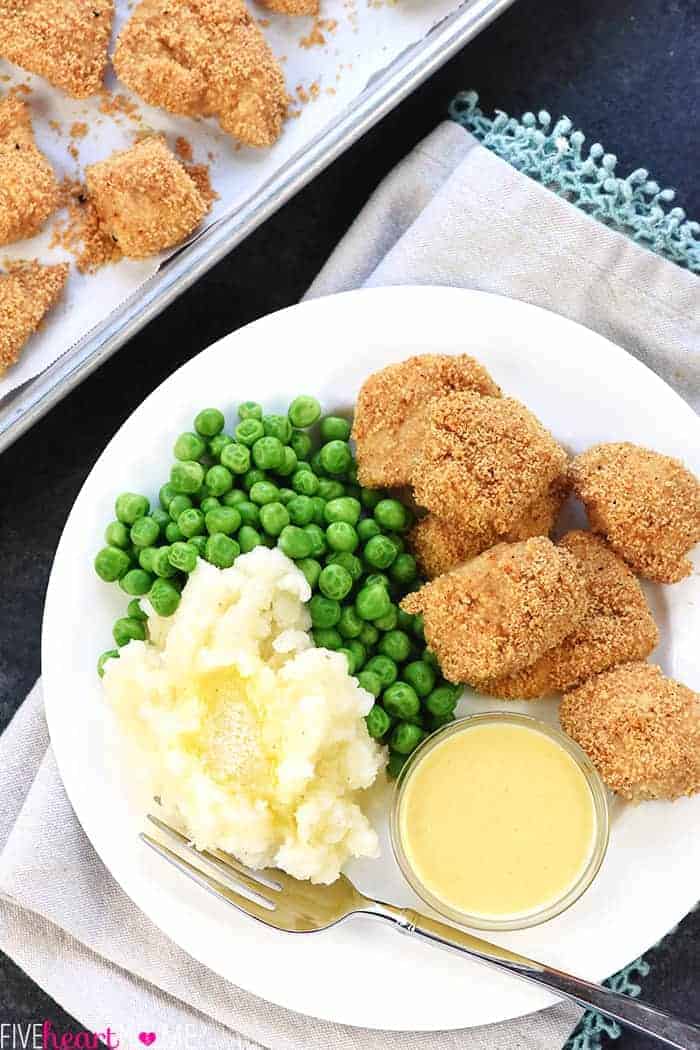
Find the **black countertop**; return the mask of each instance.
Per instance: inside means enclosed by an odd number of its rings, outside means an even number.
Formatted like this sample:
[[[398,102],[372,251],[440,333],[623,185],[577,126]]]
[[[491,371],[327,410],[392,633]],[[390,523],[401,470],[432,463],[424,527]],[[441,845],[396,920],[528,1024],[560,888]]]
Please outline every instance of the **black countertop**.
[[[515,115],[544,108],[555,118],[562,114],[619,158],[618,174],[644,166],[660,184],[678,189],[677,202],[694,218],[700,218],[700,133],[700,5],[697,0],[574,0],[557,4],[542,0],[516,0],[511,9],[201,281],[0,458],[0,549],[5,576],[0,632],[0,729],[7,723],[40,671],[40,617],[51,563],[67,513],[85,477],[109,438],[140,401],[180,364],[224,334],[264,314],[297,301],[378,182],[444,116],[449,100],[459,89],[476,88],[485,111],[497,107]],[[643,985],[645,998],[700,1022],[700,910],[647,957],[653,966]],[[11,962],[0,955],[0,1023],[51,1019],[59,1031],[80,1028]],[[619,1050],[648,1050],[652,1042],[627,1032],[615,1043]]]

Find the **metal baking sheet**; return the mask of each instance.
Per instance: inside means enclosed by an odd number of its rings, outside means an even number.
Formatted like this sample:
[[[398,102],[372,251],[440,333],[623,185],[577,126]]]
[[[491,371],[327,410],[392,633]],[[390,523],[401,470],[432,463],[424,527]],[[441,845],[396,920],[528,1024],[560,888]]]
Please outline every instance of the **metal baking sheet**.
[[[0,452],[11,444],[102,363],[244,239],[508,7],[514,0],[468,0],[434,27],[421,41],[407,49],[382,72],[371,79],[360,95],[306,145],[230,213],[223,216],[168,259],[150,279],[41,374],[7,396],[0,405]]]

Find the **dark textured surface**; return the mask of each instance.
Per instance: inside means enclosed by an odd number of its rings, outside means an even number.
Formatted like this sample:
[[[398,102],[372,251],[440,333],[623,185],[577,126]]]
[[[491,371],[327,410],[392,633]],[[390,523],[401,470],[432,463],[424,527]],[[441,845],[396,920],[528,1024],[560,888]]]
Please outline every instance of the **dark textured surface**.
[[[592,142],[598,139],[620,159],[619,173],[641,166],[649,168],[659,183],[679,189],[678,202],[694,217],[700,217],[698,118],[700,95],[700,6],[697,0],[573,0],[561,5],[542,0],[517,0],[511,10],[286,207],[20,441],[0,458],[0,543],[4,572],[3,608],[0,617],[0,728],[6,723],[38,674],[41,613],[52,556],[68,511],[86,475],[108,439],[139,402],[177,366],[222,335],[262,315],[297,300],[380,179],[442,117],[454,92],[468,87],[478,89],[485,109],[497,106],[515,114],[546,107],[555,117],[565,112]],[[700,911],[648,957],[653,969],[643,986],[646,998],[700,1021]],[[0,955],[0,1023],[51,1018],[58,1029],[77,1026],[11,963]],[[621,1050],[648,1050],[652,1042],[627,1032],[615,1045]]]

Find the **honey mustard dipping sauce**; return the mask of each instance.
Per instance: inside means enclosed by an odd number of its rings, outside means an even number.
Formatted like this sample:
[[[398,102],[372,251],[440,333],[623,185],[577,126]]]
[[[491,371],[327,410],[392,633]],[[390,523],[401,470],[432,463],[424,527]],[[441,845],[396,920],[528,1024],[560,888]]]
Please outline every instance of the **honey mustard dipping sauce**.
[[[398,861],[416,891],[428,903],[457,921],[484,928],[515,928],[534,924],[559,913],[583,892],[599,868],[607,843],[608,826],[606,792],[597,774],[579,748],[562,733],[530,717],[496,712],[456,721],[424,742],[404,769],[398,785],[392,833]]]

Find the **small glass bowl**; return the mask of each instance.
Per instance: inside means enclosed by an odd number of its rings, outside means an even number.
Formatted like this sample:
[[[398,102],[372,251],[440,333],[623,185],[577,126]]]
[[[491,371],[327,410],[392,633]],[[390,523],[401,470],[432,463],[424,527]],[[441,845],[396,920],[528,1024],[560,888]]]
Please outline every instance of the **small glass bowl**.
[[[546,922],[570,907],[588,888],[599,870],[606,852],[609,836],[609,809],[606,789],[597,771],[581,748],[561,731],[535,718],[517,713],[494,711],[459,719],[445,726],[425,739],[413,753],[403,767],[396,781],[390,823],[390,832],[393,851],[402,873],[416,894],[429,906],[453,922],[463,926],[486,930],[509,930],[522,929]],[[543,733],[565,750],[575,762],[586,779],[592,798],[595,825],[593,846],[587,864],[577,880],[560,898],[530,912],[500,918],[467,913],[454,909],[431,892],[417,876],[403,847],[400,820],[401,806],[406,786],[413,772],[428,753],[448,737],[476,726],[503,723],[525,727]]]

